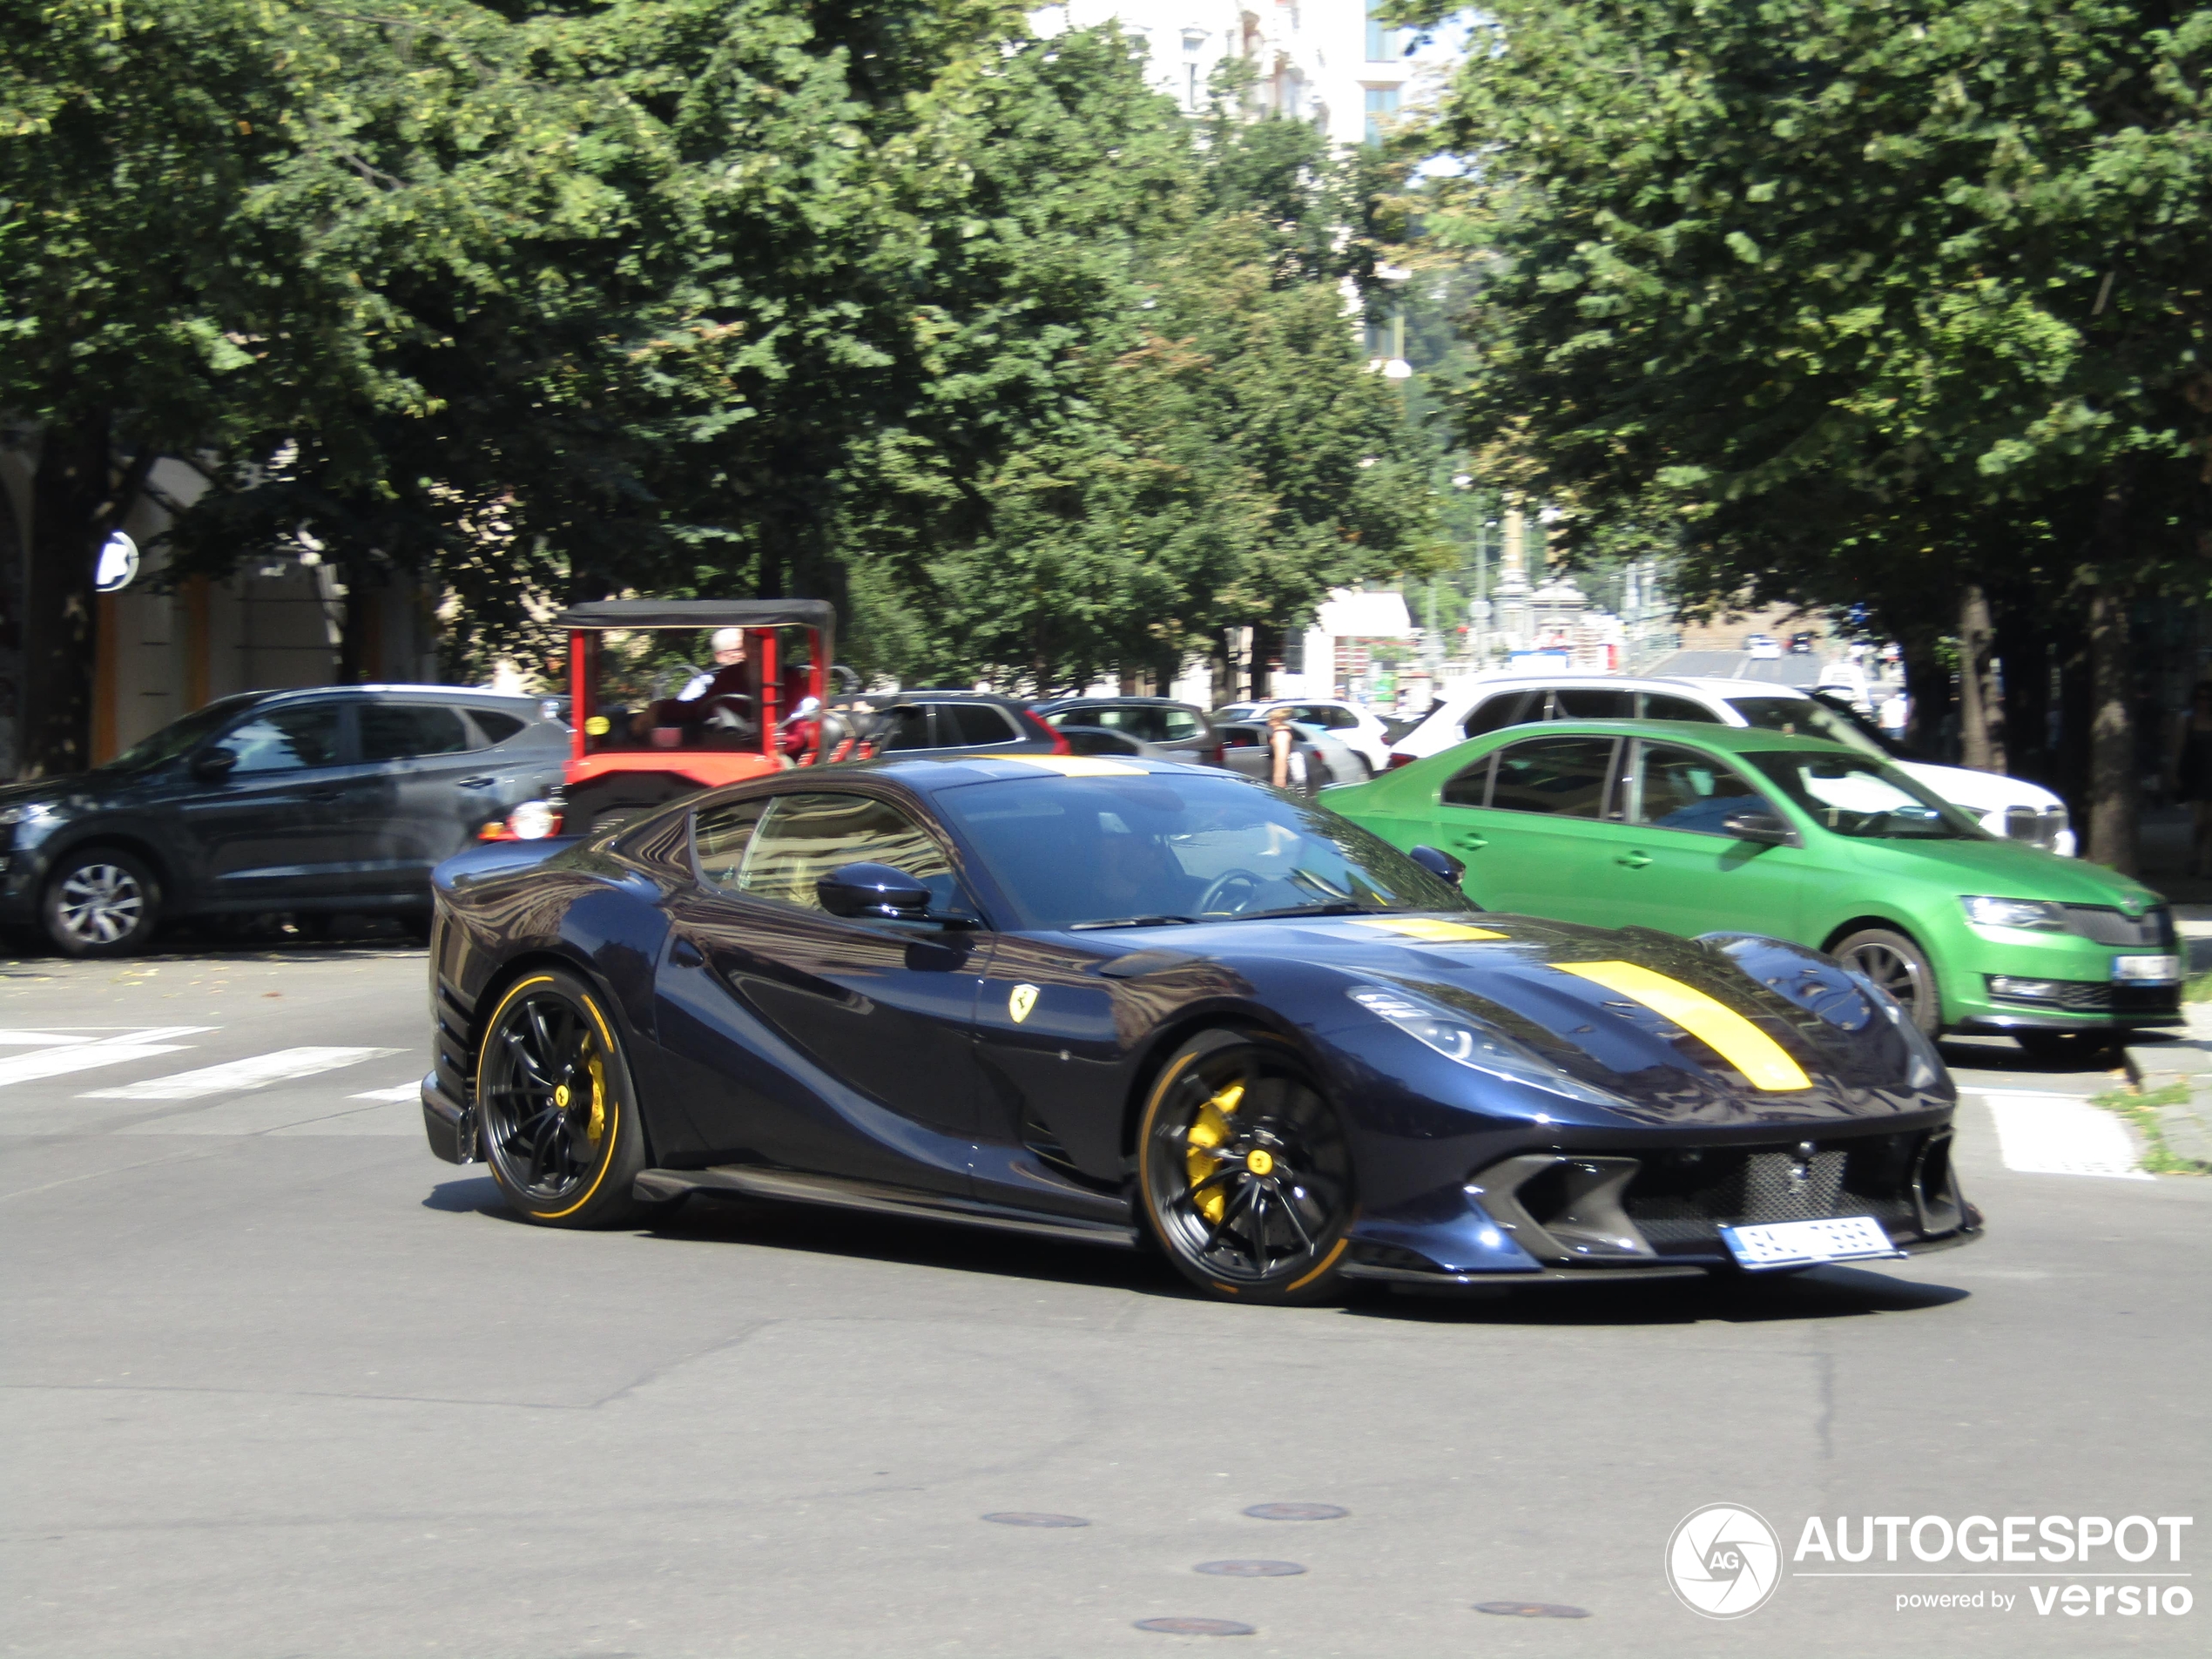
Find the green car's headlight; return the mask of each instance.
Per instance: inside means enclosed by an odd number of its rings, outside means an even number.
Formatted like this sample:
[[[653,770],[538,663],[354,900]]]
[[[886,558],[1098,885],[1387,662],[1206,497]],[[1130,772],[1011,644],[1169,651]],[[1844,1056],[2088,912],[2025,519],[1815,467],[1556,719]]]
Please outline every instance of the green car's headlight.
[[[1619,1096],[1575,1078],[1503,1034],[1452,1010],[1401,991],[1366,985],[1348,991],[1352,1001],[1451,1060],[1475,1070],[1587,1103],[1612,1107],[1623,1103]]]
[[[1965,896],[1959,900],[1969,921],[1979,925],[2042,931],[2067,931],[2067,924],[2062,907],[2054,902],[1981,896]]]

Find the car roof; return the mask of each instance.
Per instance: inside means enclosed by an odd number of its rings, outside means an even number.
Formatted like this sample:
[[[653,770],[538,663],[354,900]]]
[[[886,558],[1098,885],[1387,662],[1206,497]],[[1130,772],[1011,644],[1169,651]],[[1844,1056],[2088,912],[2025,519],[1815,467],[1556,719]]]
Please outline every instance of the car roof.
[[[1551,673],[1516,671],[1467,682],[1454,688],[1453,698],[1467,694],[1482,694],[1496,689],[1567,687],[1671,691],[1690,690],[1717,698],[1749,694],[1801,697],[1810,695],[1804,687],[1723,677],[1684,676],[1643,676],[1568,671]]]
[[[254,697],[265,701],[282,698],[380,695],[401,695],[477,704],[507,705],[536,711],[552,694],[509,693],[471,687],[437,684],[374,683],[264,689],[234,695]]]
[[[840,776],[892,782],[921,796],[979,782],[1041,779],[1048,777],[1111,779],[1163,773],[1236,782],[1245,782],[1238,772],[1141,756],[979,754],[965,752],[912,751],[858,763],[845,763],[820,770],[779,773],[772,781],[821,789]]]
[[[1516,741],[1563,735],[1646,736],[1662,734],[1671,740],[1689,740],[1708,747],[1737,752],[1804,750],[1865,760],[1879,759],[1855,747],[1820,738],[1788,733],[1762,727],[1737,727],[1710,722],[1680,722],[1650,719],[1618,719],[1611,720],[1553,720],[1503,727],[1474,741],[1510,736]]]
[[[1203,712],[1195,705],[1172,698],[1138,695],[1105,694],[1096,696],[1081,695],[1040,700],[1035,706],[1042,709],[1054,709],[1086,705],[1128,705],[1188,709]]]

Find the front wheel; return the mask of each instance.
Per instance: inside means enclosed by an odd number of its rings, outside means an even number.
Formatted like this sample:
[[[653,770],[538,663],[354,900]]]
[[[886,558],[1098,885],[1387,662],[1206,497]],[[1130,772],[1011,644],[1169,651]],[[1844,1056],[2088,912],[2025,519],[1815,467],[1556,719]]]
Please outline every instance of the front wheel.
[[[1889,929],[1877,927],[1859,930],[1838,941],[1830,952],[1839,962],[1863,974],[1898,1001],[1924,1035],[1933,1038],[1941,1028],[1940,995],[1933,967],[1918,944],[1905,934]]]
[[[1277,1042],[1215,1030],[1183,1044],[1151,1092],[1138,1130],[1138,1184],[1149,1228],[1178,1271],[1200,1288],[1224,1298],[1264,1304],[1323,1302],[1337,1293],[1353,1208],[1352,1157],[1340,1119],[1291,1049]]]
[[[529,973],[505,991],[486,1023],[477,1057],[476,1103],[484,1159],[508,1203],[531,1223],[575,1228],[616,1225],[636,1218],[645,1211],[631,1193],[635,1177],[645,1163],[644,1138],[631,1080],[618,1039],[597,994],[570,973],[550,969]]]
[[[63,954],[73,957],[107,957],[135,953],[151,941],[158,923],[161,897],[158,883],[151,870],[137,858],[114,848],[91,848],[60,860],[47,886],[42,905],[42,918],[48,938]]]

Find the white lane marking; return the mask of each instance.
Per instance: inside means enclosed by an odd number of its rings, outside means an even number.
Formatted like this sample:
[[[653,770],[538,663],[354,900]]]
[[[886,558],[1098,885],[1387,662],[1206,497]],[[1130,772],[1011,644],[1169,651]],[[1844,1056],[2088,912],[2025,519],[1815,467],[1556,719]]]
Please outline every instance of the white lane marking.
[[[2007,1168],[2019,1172],[2093,1176],[2146,1180],[2154,1178],[2135,1167],[2135,1151],[2121,1119],[2076,1097],[2015,1094],[1985,1101],[1995,1124],[2003,1160]]]
[[[45,1047],[84,1042],[93,1040],[80,1034],[51,1031],[7,1030],[0,1032],[0,1046],[29,1046]]]
[[[121,1032],[112,1038],[62,1043],[0,1060],[0,1087],[166,1055],[186,1046],[168,1040],[205,1032],[214,1028],[187,1026]]]
[[[81,1098],[138,1100],[185,1100],[261,1088],[275,1082],[289,1081],[395,1054],[401,1050],[381,1048],[297,1047],[154,1079],[113,1089],[91,1091]]]
[[[361,1092],[349,1096],[353,1100],[373,1102],[411,1102],[419,1100],[421,1086],[416,1080],[387,1089]]]

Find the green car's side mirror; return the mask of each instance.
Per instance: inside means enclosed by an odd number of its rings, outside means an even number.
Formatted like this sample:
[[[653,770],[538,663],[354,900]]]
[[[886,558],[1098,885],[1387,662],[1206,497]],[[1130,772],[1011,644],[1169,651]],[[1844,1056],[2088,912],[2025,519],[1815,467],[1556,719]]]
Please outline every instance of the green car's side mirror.
[[[1723,829],[1737,840],[1767,845],[1794,846],[1800,844],[1800,838],[1784,820],[1771,813],[1761,811],[1748,811],[1731,815],[1723,820]]]

